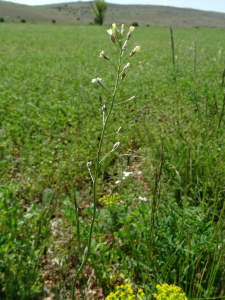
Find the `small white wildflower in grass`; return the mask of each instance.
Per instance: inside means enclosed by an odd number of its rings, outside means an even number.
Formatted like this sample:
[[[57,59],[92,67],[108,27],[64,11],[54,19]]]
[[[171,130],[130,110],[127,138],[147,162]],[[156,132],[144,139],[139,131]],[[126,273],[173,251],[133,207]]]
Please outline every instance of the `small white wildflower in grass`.
[[[139,197],[139,200],[146,202],[148,201],[147,198]]]
[[[105,51],[101,51],[100,55],[98,56],[101,58],[105,58],[103,59],[109,60],[109,57],[103,52]]]
[[[102,108],[103,113],[106,113],[107,112],[107,108],[105,104],[104,104]]]
[[[99,85],[103,86],[102,81],[101,83],[101,78],[94,78],[93,80],[92,78],[92,83],[97,83]]]
[[[117,148],[119,147],[120,143],[121,142],[118,142],[114,144],[112,151],[113,151]]]
[[[132,172],[123,172],[124,177],[128,177],[134,173]]]
[[[140,47],[138,46],[136,46],[131,52],[129,56],[130,57],[132,57],[136,52],[140,52]]]
[[[120,183],[122,181],[119,180],[115,182],[116,185]]]

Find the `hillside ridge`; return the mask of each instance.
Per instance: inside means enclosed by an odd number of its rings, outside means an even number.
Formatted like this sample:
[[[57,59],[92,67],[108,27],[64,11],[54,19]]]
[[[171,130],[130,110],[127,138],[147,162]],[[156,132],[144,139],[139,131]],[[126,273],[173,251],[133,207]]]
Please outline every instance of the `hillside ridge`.
[[[225,13],[199,10],[188,8],[181,8],[169,6],[145,5],[138,4],[134,5],[116,4],[108,3],[108,7],[105,18],[104,24],[110,24],[114,22],[129,25],[133,22],[138,22],[139,25],[144,26],[148,25],[159,26],[168,26],[188,28],[194,27],[213,28],[225,28]],[[61,24],[89,24],[94,23],[94,18],[91,6],[93,1],[87,2],[72,2],[56,4],[33,6],[17,4],[10,2],[0,1],[0,18],[4,18],[4,22],[20,22],[23,18],[26,22],[41,23],[50,23],[54,22]],[[83,18],[80,17],[80,11],[82,10],[84,14]]]

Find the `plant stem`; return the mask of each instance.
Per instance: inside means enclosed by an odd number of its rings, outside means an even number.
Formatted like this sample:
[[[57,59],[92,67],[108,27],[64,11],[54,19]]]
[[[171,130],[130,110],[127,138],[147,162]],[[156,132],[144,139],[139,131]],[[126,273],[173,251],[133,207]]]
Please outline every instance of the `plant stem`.
[[[117,70],[117,76],[113,95],[112,96],[112,100],[110,109],[103,125],[103,127],[101,137],[97,154],[96,163],[95,175],[94,180],[93,189],[94,207],[93,216],[91,224],[90,232],[88,240],[87,252],[81,265],[77,272],[76,276],[75,277],[72,289],[72,300],[75,300],[74,296],[76,284],[78,278],[87,260],[90,253],[91,247],[92,234],[94,226],[95,219],[96,213],[96,189],[97,181],[99,170],[100,155],[106,127],[108,120],[112,111],[116,94],[116,93],[118,86],[120,70],[121,58],[121,54],[120,52],[119,62]]]

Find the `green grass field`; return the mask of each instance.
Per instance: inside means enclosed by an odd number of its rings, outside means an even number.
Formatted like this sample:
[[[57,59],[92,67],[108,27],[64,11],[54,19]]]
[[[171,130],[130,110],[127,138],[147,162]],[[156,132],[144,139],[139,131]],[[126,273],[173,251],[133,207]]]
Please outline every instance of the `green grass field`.
[[[150,27],[135,28],[124,55],[124,59],[137,44],[142,50],[129,59],[131,65],[116,95],[115,104],[137,95],[134,100],[114,107],[106,134],[110,135],[122,127],[119,134],[105,138],[101,155],[107,154],[119,140],[121,145],[102,164],[97,183],[97,199],[110,194],[116,181],[121,180],[117,191],[118,195],[111,196],[110,201],[98,202],[92,245],[92,252],[76,286],[76,299],[85,299],[85,289],[91,273],[95,269],[95,279],[91,288],[94,299],[103,299],[120,284],[131,284],[135,292],[141,287],[144,291],[146,299],[153,299],[157,284],[166,283],[181,287],[189,299],[225,299],[224,225],[225,169],[224,127],[225,93],[224,81],[225,33],[224,29],[173,29],[173,35],[175,48],[174,65],[172,57],[170,32],[168,28]],[[91,83],[92,78],[100,77],[109,91],[113,92],[116,72],[109,62],[98,57],[102,49],[117,65],[117,52],[107,32],[108,26],[88,26],[20,24],[1,24],[0,69],[0,170],[1,174],[0,201],[1,216],[0,221],[0,299],[43,299],[54,294],[55,299],[71,299],[71,289],[74,277],[80,265],[90,230],[90,223],[94,212],[91,208],[93,187],[86,163],[94,161],[102,130],[102,104],[110,108],[111,96],[99,86]],[[123,172],[133,172],[125,179]],[[94,173],[94,162],[90,170]],[[138,198],[146,198],[146,202]]]

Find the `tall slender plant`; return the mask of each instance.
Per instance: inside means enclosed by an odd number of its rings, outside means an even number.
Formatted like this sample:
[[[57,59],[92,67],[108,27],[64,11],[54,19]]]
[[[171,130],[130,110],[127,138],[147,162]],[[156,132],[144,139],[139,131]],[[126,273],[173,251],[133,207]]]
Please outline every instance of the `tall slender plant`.
[[[102,25],[104,21],[105,14],[107,9],[107,3],[103,0],[94,0],[93,3],[94,1],[93,8],[93,12],[95,16],[95,18],[98,24]]]
[[[130,39],[133,31],[135,28],[131,26],[124,42],[124,38],[125,33],[124,30],[124,25],[121,26],[121,31],[118,30],[114,22],[111,29],[107,30],[110,36],[112,42],[116,48],[118,52],[119,61],[117,67],[114,64],[110,59],[103,50],[100,54],[100,57],[110,62],[115,69],[116,73],[115,86],[112,94],[104,85],[101,78],[96,78],[92,79],[92,83],[97,84],[110,94],[112,98],[111,103],[108,110],[105,104],[102,106],[103,122],[101,138],[99,144],[96,157],[95,170],[94,176],[92,176],[90,165],[90,162],[87,163],[87,167],[91,177],[93,184],[93,218],[92,218],[90,231],[88,239],[88,243],[85,249],[84,254],[83,260],[79,268],[75,277],[72,289],[72,299],[74,300],[74,295],[76,283],[79,276],[88,258],[91,253],[91,249],[92,235],[95,222],[97,198],[97,194],[96,189],[97,185],[97,181],[101,164],[104,160],[107,157],[119,147],[120,143],[119,141],[115,143],[111,151],[102,158],[101,155],[101,151],[103,143],[105,137],[105,132],[110,119],[111,114],[113,110],[114,105],[118,105],[126,102],[131,100],[135,98],[135,96],[130,97],[129,99],[115,104],[116,94],[118,89],[121,84],[126,77],[126,73],[130,66],[129,62],[125,65],[123,65],[126,61],[136,53],[140,51],[140,47],[136,46],[130,53],[129,56],[122,61],[122,58],[127,47],[127,43]],[[116,135],[119,133],[120,127],[117,132],[110,135]],[[112,191],[112,195],[115,189],[115,187]]]

